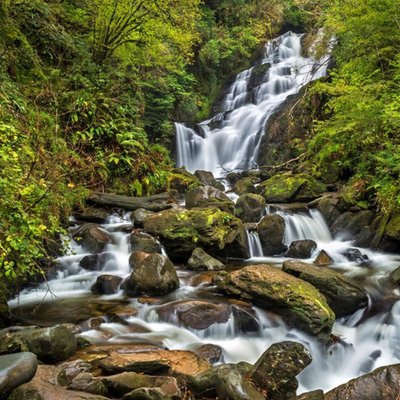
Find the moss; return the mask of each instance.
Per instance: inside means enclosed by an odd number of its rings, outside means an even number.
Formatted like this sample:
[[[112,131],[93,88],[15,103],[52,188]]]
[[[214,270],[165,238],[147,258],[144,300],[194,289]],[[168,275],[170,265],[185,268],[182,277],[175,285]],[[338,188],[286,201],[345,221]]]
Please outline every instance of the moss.
[[[392,239],[399,240],[400,240],[400,214],[395,214],[390,220],[386,226],[385,233],[386,236]]]
[[[176,190],[180,193],[184,193],[191,189],[193,189],[202,186],[201,181],[195,176],[182,168],[178,169],[174,169],[168,176],[167,184],[167,188]]]

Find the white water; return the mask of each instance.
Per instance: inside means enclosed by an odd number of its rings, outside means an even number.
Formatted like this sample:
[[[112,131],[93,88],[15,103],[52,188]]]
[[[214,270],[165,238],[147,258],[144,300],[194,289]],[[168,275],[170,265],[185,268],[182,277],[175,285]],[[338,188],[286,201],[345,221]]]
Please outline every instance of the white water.
[[[224,176],[227,170],[246,170],[256,166],[258,149],[268,118],[276,112],[289,95],[296,93],[302,86],[310,81],[325,75],[327,57],[317,60],[313,58],[306,58],[301,55],[301,35],[289,32],[266,44],[263,64],[269,63],[271,66],[265,75],[261,84],[249,92],[248,87],[253,69],[246,70],[238,74],[222,104],[222,113],[198,125],[201,135],[182,124],[176,123],[177,166],[185,166],[187,170],[193,172],[198,169],[212,171],[216,177]],[[221,127],[213,129],[209,128],[210,122],[220,121]]]

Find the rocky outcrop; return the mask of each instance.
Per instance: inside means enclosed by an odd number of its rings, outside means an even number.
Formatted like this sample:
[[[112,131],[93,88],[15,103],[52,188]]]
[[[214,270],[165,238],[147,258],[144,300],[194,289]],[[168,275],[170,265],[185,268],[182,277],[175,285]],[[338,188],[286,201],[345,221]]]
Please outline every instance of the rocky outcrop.
[[[149,296],[167,294],[179,287],[179,280],[174,266],[166,256],[154,253],[133,252],[129,259],[129,263],[132,270],[131,274],[124,283],[124,288],[128,295],[135,296],[142,294],[151,295]]]
[[[169,256],[173,260],[186,262],[189,258],[195,248],[201,246],[206,251],[212,255],[236,257],[241,258],[248,258],[248,252],[245,229],[241,221],[230,214],[222,211],[216,208],[196,208],[189,210],[168,210],[158,213],[147,218],[144,226],[146,231],[159,237]]]
[[[257,230],[263,250],[263,254],[266,256],[271,256],[278,255],[282,253],[286,250],[286,246],[284,244],[285,222],[283,218],[276,214],[269,214],[262,219],[258,225]]]
[[[288,324],[302,330],[323,340],[327,340],[330,336],[335,317],[324,296],[320,294],[316,288],[307,282],[294,277],[273,266],[263,264],[255,266],[249,266],[229,274],[225,273],[218,274],[214,280],[220,290],[229,295],[239,296],[244,299],[249,300],[258,305],[274,311],[281,315]]]
[[[225,267],[223,263],[212,257],[208,254],[202,249],[197,247],[193,251],[187,263],[187,268],[191,270],[196,270],[196,271],[200,270],[213,271],[223,270]]]
[[[307,259],[311,257],[313,252],[317,248],[317,244],[315,241],[307,239],[308,240],[299,240],[293,241],[290,245],[288,250],[285,254],[286,257],[292,258]]]
[[[298,382],[295,377],[306,367],[311,363],[312,359],[310,353],[302,344],[289,341],[274,344],[260,357],[250,372],[250,377],[257,387],[268,393],[268,398],[272,400],[285,400],[295,395],[298,387]]]
[[[325,186],[310,175],[302,173],[300,174],[293,174],[290,172],[287,173],[277,174],[259,185],[258,189],[265,199],[267,203],[278,203],[301,202],[310,201],[320,196],[325,190]]]
[[[309,282],[319,290],[325,297],[329,305],[335,313],[337,317],[353,314],[357,310],[368,305],[368,296],[364,289],[356,281],[351,278],[346,276],[341,273],[331,269],[319,267],[297,261],[284,261],[282,270],[302,280]]]
[[[195,207],[216,207],[223,211],[227,212],[232,213],[234,208],[234,204],[224,192],[211,186],[202,186],[204,187],[195,188],[190,190],[186,192],[186,208],[191,209]]]
[[[259,222],[261,218],[265,213],[266,203],[263,197],[259,195],[249,193],[251,194],[245,194],[239,197],[236,203],[234,212],[236,217],[240,218],[243,222]]]

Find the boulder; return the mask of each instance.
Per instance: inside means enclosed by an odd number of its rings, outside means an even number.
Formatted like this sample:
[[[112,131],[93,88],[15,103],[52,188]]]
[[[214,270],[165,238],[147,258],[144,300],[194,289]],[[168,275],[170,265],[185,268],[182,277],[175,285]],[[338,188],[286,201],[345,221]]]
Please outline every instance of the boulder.
[[[169,189],[175,190],[180,194],[185,194],[188,190],[202,186],[202,182],[194,175],[187,171],[183,168],[174,168],[168,175],[168,185]]]
[[[8,334],[10,338],[17,337],[23,340],[26,344],[29,351],[37,355],[37,356],[41,361],[49,363],[56,363],[65,360],[75,354],[77,347],[77,343],[75,335],[71,332],[70,327],[66,324],[61,324],[48,328],[31,328]]]
[[[307,174],[300,174],[285,173],[281,174],[278,174],[260,184],[259,188],[267,203],[283,203],[309,201],[314,199],[321,195],[322,192],[326,189],[324,185],[316,180],[311,176]]]
[[[225,186],[220,182],[215,179],[211,171],[196,170],[194,174],[204,185],[214,187],[222,191],[225,191]]]
[[[337,197],[332,195],[328,195],[320,198],[309,204],[310,208],[316,207],[316,208],[323,216],[327,223],[330,228],[334,222],[335,222],[342,212],[340,208],[340,203]]]
[[[387,238],[398,241],[400,241],[400,214],[397,214],[393,216],[392,217],[387,224],[385,229],[384,234]]]
[[[328,268],[318,267],[298,261],[284,261],[282,270],[298,278],[310,283],[318,289],[325,297],[329,305],[335,313],[337,317],[353,314],[355,311],[368,305],[368,297],[366,292],[361,285],[351,278],[346,276],[339,272]]]
[[[88,252],[95,253],[101,253],[104,249],[107,244],[111,243],[111,238],[107,232],[95,224],[85,224],[73,230],[72,234],[72,238],[84,247]]]
[[[249,80],[248,87],[247,86],[248,91],[251,91],[256,88],[266,80],[266,75],[270,69],[271,65],[270,63],[265,63],[254,66],[251,71],[251,75]],[[290,71],[287,73],[290,74]]]
[[[281,254],[282,252],[286,250],[286,246],[284,244],[285,222],[283,218],[276,214],[269,214],[262,219],[258,225],[257,231],[259,236],[263,251],[264,256],[272,256]]]
[[[213,344],[205,344],[193,350],[196,355],[202,359],[203,359],[212,364],[223,362],[224,357],[223,356],[223,348],[217,345]]]
[[[337,218],[331,227],[331,230],[334,235],[348,239],[354,239],[354,237],[358,237],[359,235],[367,230],[373,219],[374,215],[370,210],[363,210],[361,211],[353,212],[349,211],[342,214]]]
[[[130,238],[130,246],[131,244],[130,251],[133,252],[138,251],[148,253],[157,253],[162,254],[162,247],[160,243],[155,238],[150,235],[146,233],[135,230],[135,231],[131,233]]]
[[[106,295],[118,293],[120,284],[122,282],[122,278],[118,276],[106,274],[97,277],[95,284],[93,285],[91,289],[92,293],[97,294],[106,294]]]
[[[325,297],[319,293],[317,289],[309,283],[292,276],[271,265],[262,264],[247,267],[229,274],[224,272],[219,273],[214,280],[220,290],[229,295],[235,295],[278,313],[284,318],[288,325],[293,326],[317,337],[322,340],[326,340],[330,337],[332,326],[335,320],[335,315],[327,303]]]
[[[354,400],[364,400],[368,399],[379,400],[397,400],[400,392],[400,364],[396,364],[379,368],[368,374],[359,377],[339,386],[325,394],[324,400],[345,400],[349,399]]]
[[[99,254],[92,254],[85,256],[80,260],[79,264],[82,268],[93,271],[100,270],[101,270],[104,265],[108,260],[112,258],[112,254],[110,253],[103,253]]]
[[[233,191],[240,196],[249,193],[255,193],[256,189],[254,185],[254,178],[250,177],[246,177],[240,179],[234,183],[233,187]]]
[[[21,352],[23,353],[12,354],[0,356],[0,396],[2,399],[4,395],[9,394],[12,390],[25,383],[30,381],[35,376],[38,365],[36,355],[29,352]]]
[[[158,236],[172,260],[177,261],[187,261],[195,248],[200,246],[212,255],[225,256],[241,258],[248,258],[248,251],[245,228],[242,222],[231,214],[222,211],[216,208],[195,208],[190,210],[168,210],[158,213],[147,218],[144,226],[145,230],[151,234]]]
[[[276,343],[269,347],[257,361],[250,373],[250,377],[257,387],[267,392],[270,400],[285,400],[295,395],[298,387],[298,382],[295,377],[306,367],[311,363],[312,358],[308,350],[302,344],[289,341]]]
[[[259,195],[250,193],[240,196],[236,203],[234,212],[235,216],[239,218],[245,222],[259,222],[262,217],[265,213],[266,204],[264,198]]]
[[[92,368],[91,364],[79,359],[71,361],[67,361],[59,365],[59,371],[56,379],[57,383],[63,386],[67,386],[71,382],[82,372],[90,372]]]
[[[212,257],[208,254],[202,249],[197,246],[193,251],[189,259],[187,264],[187,268],[191,270],[202,270],[213,271],[222,270],[225,268],[224,264]]]
[[[334,261],[325,250],[321,250],[318,254],[314,261],[314,264],[318,266],[326,266],[330,265],[335,262]]]
[[[299,240],[293,241],[290,245],[288,250],[285,254],[285,256],[291,258],[295,258],[306,259],[311,257],[313,252],[317,248],[317,244],[315,241],[306,239],[308,240]]]
[[[343,255],[348,261],[357,263],[358,264],[368,264],[370,261],[367,255],[361,253],[359,249],[353,248],[348,248],[342,253]]]
[[[92,373],[88,372],[81,372],[75,376],[67,386],[69,390],[81,391],[98,395],[107,396],[108,391],[104,383],[94,377]]]
[[[245,378],[237,365],[231,364],[224,364],[212,368],[197,375],[192,379],[190,381],[190,386],[196,395],[202,398],[212,398],[238,400],[265,400],[264,395],[256,389],[249,379]]]
[[[186,192],[186,199],[185,203],[187,209],[191,209],[197,207],[216,207],[223,211],[232,213],[234,209],[234,204],[230,198],[222,191],[211,186],[205,186],[193,189]]]
[[[142,228],[145,220],[146,218],[155,213],[152,211],[150,211],[143,208],[139,208],[135,210],[134,210],[131,215],[131,218],[135,227],[139,227]]]
[[[152,295],[162,295],[170,293],[179,287],[179,280],[174,266],[170,260],[164,255],[153,253],[133,252],[129,258],[129,262],[132,272],[124,283],[124,288],[129,296],[136,296],[140,294]]]

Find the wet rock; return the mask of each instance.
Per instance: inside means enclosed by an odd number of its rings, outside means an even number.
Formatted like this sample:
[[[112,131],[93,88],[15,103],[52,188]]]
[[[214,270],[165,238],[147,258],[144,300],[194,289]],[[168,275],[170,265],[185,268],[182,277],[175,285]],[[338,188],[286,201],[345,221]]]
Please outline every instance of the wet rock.
[[[291,399],[292,400],[324,400],[324,394],[322,390],[315,390],[315,391],[304,393],[298,396]]]
[[[131,215],[131,220],[132,218],[135,227],[137,227],[142,228],[145,220],[147,217],[154,214],[154,212],[141,208],[134,210]]]
[[[21,353],[0,356],[0,396],[2,399],[4,395],[9,394],[12,390],[25,383],[30,381],[35,376],[38,365],[36,355],[28,352]]]
[[[337,316],[340,317],[354,313],[357,310],[368,305],[368,297],[363,287],[351,278],[346,276],[341,273],[331,269],[319,267],[296,261],[284,261],[282,270],[298,278],[310,283],[318,289],[325,297],[329,305]]]
[[[254,311],[250,307],[246,307],[240,306],[234,303],[231,308],[232,308],[232,313],[234,317],[235,323],[235,328],[241,332],[244,333],[256,332],[260,330],[260,325],[256,317]]]
[[[320,294],[316,288],[307,282],[294,277],[270,265],[264,265],[249,266],[229,274],[221,272],[213,279],[221,291],[229,295],[235,295],[278,313],[284,318],[287,323],[323,340],[328,340],[335,319],[335,315],[328,305],[324,296]]]
[[[248,85],[247,90],[250,91],[254,89],[264,82],[265,82],[266,75],[270,69],[271,65],[270,63],[266,63],[257,65],[251,70],[251,74]],[[290,71],[287,73],[290,74]]]
[[[233,364],[224,364],[213,368],[195,376],[190,382],[190,386],[197,395],[207,397],[223,399],[240,400],[266,400],[263,394],[259,392],[249,380],[243,377],[237,366]]]
[[[311,240],[296,240],[291,243],[288,250],[285,254],[286,257],[293,258],[307,259],[311,257],[313,252],[317,248],[317,244],[315,241]]]
[[[311,363],[312,359],[310,353],[302,344],[288,341],[277,343],[272,345],[258,360],[250,373],[250,377],[257,387],[264,390],[268,393],[268,398],[272,400],[284,400],[292,396],[295,396],[298,385],[296,377],[301,371]]]
[[[104,249],[107,244],[111,243],[111,238],[107,232],[95,224],[86,224],[79,227],[72,232],[73,239],[83,246],[88,252],[95,253],[101,253]]]
[[[202,186],[202,182],[194,175],[187,171],[183,168],[174,168],[168,175],[168,184],[169,188],[175,190],[181,194],[185,194],[188,190],[196,188]]]
[[[375,350],[377,351],[373,351],[368,357],[360,366],[360,372],[365,373],[371,372],[377,359],[381,357],[382,353],[382,351],[380,350]]]
[[[162,247],[160,243],[153,237],[147,233],[138,231],[134,231],[130,236],[131,253],[137,251],[148,253],[157,253],[162,254]]]
[[[314,264],[318,266],[327,266],[333,263],[334,261],[325,250],[321,250],[314,261]]]
[[[93,374],[86,372],[81,372],[76,376],[74,377],[67,387],[70,390],[80,391],[94,394],[107,396],[108,391],[103,382],[94,378]]]
[[[133,353],[123,353],[112,351],[109,355],[98,362],[99,367],[108,374],[114,374],[122,372],[134,372],[148,374],[168,373],[172,375],[192,377],[210,368],[209,364],[204,360],[200,359],[195,353],[189,351],[171,350],[157,350],[155,351],[148,351],[142,352],[138,351]]]
[[[97,294],[106,294],[106,295],[118,293],[120,284],[122,282],[122,278],[118,276],[106,274],[97,277],[95,284],[93,285],[91,289],[92,293]]]
[[[299,174],[285,173],[275,175],[266,181],[260,184],[259,188],[267,203],[283,203],[309,201],[314,199],[321,195],[321,193],[325,190],[325,186],[321,183],[315,180],[311,175],[305,174]]]
[[[34,353],[41,361],[49,363],[55,363],[66,359],[75,354],[77,347],[76,337],[71,331],[67,323],[48,328],[37,328],[25,329],[10,335],[13,336],[17,336],[25,342],[30,352]]]
[[[349,248],[342,253],[347,259],[348,261],[357,263],[358,264],[367,264],[369,263],[369,259],[367,255],[363,255],[358,249],[354,248]]]
[[[259,195],[250,193],[240,196],[236,203],[235,208],[235,216],[239,218],[245,222],[258,222],[265,213],[265,209],[266,205],[265,201],[263,197]]]
[[[186,208],[191,209],[197,207],[216,207],[223,211],[227,212],[232,213],[234,208],[234,204],[224,192],[211,186],[205,186],[193,189],[186,192]]]
[[[242,258],[248,258],[248,252],[245,229],[241,221],[230,214],[222,211],[216,208],[196,208],[189,210],[168,210],[158,213],[147,218],[144,226],[145,230],[151,234],[158,236],[172,260],[181,261],[187,261],[195,248],[201,246],[205,251],[213,256],[218,254],[221,257],[228,256]]]
[[[311,207],[316,207],[318,211],[322,214],[328,225],[331,227],[334,222],[335,222],[342,212],[339,205],[339,200],[336,196],[330,195],[316,200],[308,205]]]
[[[106,223],[108,218],[110,214],[110,211],[102,208],[94,207],[96,208],[86,208],[81,212],[74,213],[73,216],[76,220],[84,222],[92,223],[97,224],[102,224]]]
[[[225,191],[225,188],[223,184],[215,179],[212,173],[213,172],[207,171],[198,170],[193,174],[205,185],[214,187],[222,191]]]
[[[222,270],[225,268],[224,264],[212,257],[208,254],[202,249],[197,247],[193,250],[192,254],[187,263],[187,268],[191,270],[202,270],[213,271]]]
[[[400,392],[400,364],[397,364],[379,368],[368,374],[359,377],[339,386],[325,394],[324,400],[364,400],[368,399],[379,400],[396,400]]]
[[[82,372],[89,372],[92,368],[91,364],[82,360],[78,359],[77,360],[65,362],[59,365],[59,371],[56,379],[57,383],[63,386],[67,386],[71,382]]]
[[[79,264],[81,268],[87,269],[92,271],[101,270],[104,265],[112,256],[110,253],[103,253],[99,254],[93,254],[85,256],[80,260]]]
[[[395,285],[399,286],[400,284],[400,266],[399,266],[390,273],[389,277],[389,281]]]
[[[211,364],[214,364],[218,362],[223,362],[223,350],[220,346],[213,344],[206,344],[201,346],[194,350],[194,353],[199,357],[205,360]]]
[[[1,293],[0,296],[0,329],[9,326],[9,325],[11,321],[11,314],[8,305],[6,297]]]
[[[20,352],[29,352],[28,346],[25,340],[12,332],[8,332],[0,336],[0,355],[9,354]]]
[[[352,239],[359,236],[363,232],[365,232],[368,228],[373,219],[373,213],[369,210],[364,210],[360,211],[354,212],[349,211],[342,214],[336,219],[331,228],[332,233],[336,236]]]
[[[275,214],[269,214],[262,219],[258,225],[257,231],[260,239],[264,255],[268,256],[278,255],[287,249],[283,242],[284,241],[285,223],[284,219],[280,216]]]
[[[162,295],[170,293],[179,287],[179,280],[174,266],[170,260],[164,255],[153,253],[133,252],[129,259],[129,263],[132,270],[131,274],[124,283],[124,288],[129,296],[136,296],[140,294],[152,295]]]
[[[240,196],[249,193],[255,193],[256,189],[254,185],[254,178],[250,177],[245,177],[236,181],[233,187],[233,191]]]
[[[93,394],[77,391],[69,390],[50,382],[55,382],[57,374],[59,373],[59,369],[57,367],[46,365],[39,365],[35,376],[31,381],[20,386],[14,390],[12,392],[8,398],[8,400],[52,400],[56,399],[81,400],[107,400],[107,398],[100,395]]]

